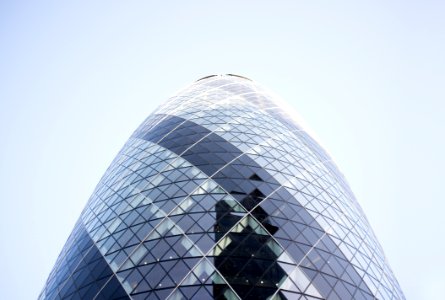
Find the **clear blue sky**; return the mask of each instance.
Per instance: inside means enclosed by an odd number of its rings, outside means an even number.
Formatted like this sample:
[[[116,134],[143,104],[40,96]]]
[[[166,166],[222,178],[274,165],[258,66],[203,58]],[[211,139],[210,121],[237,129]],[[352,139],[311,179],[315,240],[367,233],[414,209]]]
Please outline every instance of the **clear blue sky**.
[[[0,1],[0,166],[1,214],[0,223],[2,268],[0,274],[0,290],[4,299],[36,299],[63,245],[87,200],[110,162],[139,123],[164,100],[184,86],[205,75],[232,73],[248,76],[273,91],[295,108],[333,156],[348,180],[367,216],[408,299],[442,299],[445,292],[445,199],[443,190],[445,163],[445,2],[439,0],[405,1],[163,1],[84,1]]]

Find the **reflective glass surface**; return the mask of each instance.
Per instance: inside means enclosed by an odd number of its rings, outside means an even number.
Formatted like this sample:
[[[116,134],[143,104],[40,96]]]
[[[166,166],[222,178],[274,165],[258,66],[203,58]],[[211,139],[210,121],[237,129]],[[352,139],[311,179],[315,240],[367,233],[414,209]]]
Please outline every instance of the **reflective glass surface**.
[[[258,85],[246,78],[232,75],[206,77],[196,82],[170,99],[145,120],[129,139],[112,163],[97,186],[64,248],[41,294],[41,299],[404,299],[403,294],[360,207],[342,175],[326,152]]]

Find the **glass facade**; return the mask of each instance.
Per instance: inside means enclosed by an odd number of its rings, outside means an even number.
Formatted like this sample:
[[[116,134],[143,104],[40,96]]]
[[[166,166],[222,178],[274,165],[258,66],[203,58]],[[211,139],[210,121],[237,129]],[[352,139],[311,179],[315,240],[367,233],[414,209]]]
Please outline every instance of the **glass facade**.
[[[39,299],[348,299],[404,299],[403,294],[360,207],[342,175],[326,152],[260,87],[249,79],[234,75],[204,77],[171,98],[146,119],[129,139],[106,172],[89,200],[53,269]]]

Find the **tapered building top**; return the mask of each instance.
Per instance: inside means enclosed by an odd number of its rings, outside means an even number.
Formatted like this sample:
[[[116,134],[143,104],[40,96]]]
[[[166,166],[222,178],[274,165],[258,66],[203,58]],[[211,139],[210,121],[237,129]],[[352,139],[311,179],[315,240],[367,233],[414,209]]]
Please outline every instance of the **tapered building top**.
[[[230,74],[205,76],[169,99],[143,122],[120,151],[97,186],[59,257],[39,299],[405,299],[365,216],[343,177],[329,156],[285,110],[264,90],[248,78]]]

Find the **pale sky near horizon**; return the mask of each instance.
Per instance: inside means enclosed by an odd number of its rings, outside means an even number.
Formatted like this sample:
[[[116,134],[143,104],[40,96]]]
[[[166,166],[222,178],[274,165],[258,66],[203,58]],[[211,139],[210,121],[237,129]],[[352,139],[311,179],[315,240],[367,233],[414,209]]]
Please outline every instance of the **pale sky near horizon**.
[[[2,268],[0,275],[1,299],[36,299],[65,242],[90,195],[111,161],[139,123],[161,103],[181,88],[206,75],[233,73],[249,77],[275,93],[295,109],[326,148],[348,180],[371,224],[407,299],[443,299],[445,294],[445,201],[442,190],[444,184],[445,154],[445,1],[173,1],[157,4],[153,1],[0,1],[0,168],[1,212],[0,225]]]

